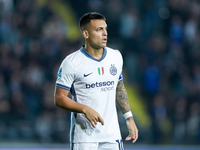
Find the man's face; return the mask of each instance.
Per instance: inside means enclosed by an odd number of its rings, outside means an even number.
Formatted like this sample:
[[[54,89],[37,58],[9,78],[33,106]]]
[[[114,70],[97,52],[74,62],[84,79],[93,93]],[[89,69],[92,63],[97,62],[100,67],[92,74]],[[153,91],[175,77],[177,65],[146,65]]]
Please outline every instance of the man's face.
[[[89,36],[85,39],[87,39],[88,43],[92,48],[96,49],[100,49],[104,47],[106,47],[107,43],[107,25],[105,21],[100,19],[94,19],[96,20],[91,20],[87,27],[88,35]]]

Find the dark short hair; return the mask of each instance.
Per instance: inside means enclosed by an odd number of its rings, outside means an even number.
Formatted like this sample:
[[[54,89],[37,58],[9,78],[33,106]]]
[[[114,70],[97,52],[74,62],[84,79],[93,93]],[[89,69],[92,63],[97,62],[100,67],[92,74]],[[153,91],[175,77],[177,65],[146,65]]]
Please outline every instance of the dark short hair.
[[[101,19],[105,21],[106,21],[105,15],[104,17],[102,14],[95,12],[90,12],[85,14],[80,18],[79,22],[79,26],[81,31],[83,31],[85,25],[91,21],[89,20],[97,19]]]

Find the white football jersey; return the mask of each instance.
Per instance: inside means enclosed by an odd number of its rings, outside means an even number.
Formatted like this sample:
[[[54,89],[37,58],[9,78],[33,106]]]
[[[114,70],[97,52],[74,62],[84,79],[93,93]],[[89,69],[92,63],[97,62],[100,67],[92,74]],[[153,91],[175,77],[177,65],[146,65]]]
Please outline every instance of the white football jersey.
[[[99,113],[104,121],[104,125],[101,125],[101,123],[98,123],[95,129],[87,119],[84,114],[80,113],[71,113],[71,123],[70,140],[72,143],[85,142],[103,142],[114,141],[118,139],[121,139],[121,135],[119,127],[117,114],[116,107],[116,88],[119,80],[123,80],[122,71],[123,60],[120,52],[107,47],[104,48],[104,53],[101,59],[99,61],[93,57],[82,47],[80,49],[73,53],[67,56],[63,61],[59,69],[58,73],[58,77],[56,83],[56,87],[71,91],[72,99],[79,103],[86,105],[92,108]]]

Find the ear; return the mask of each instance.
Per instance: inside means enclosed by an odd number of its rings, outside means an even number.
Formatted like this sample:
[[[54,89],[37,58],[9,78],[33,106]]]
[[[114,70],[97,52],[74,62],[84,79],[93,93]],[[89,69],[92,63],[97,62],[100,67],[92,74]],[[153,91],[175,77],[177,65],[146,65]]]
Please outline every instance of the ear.
[[[87,30],[84,30],[83,33],[83,35],[85,39],[89,38],[89,34]]]

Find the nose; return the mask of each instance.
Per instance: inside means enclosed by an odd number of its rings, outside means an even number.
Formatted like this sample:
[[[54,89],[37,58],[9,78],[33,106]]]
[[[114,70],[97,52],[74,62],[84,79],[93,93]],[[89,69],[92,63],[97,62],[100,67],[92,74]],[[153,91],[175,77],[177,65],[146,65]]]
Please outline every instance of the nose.
[[[107,36],[108,34],[107,29],[104,29],[103,36]]]

